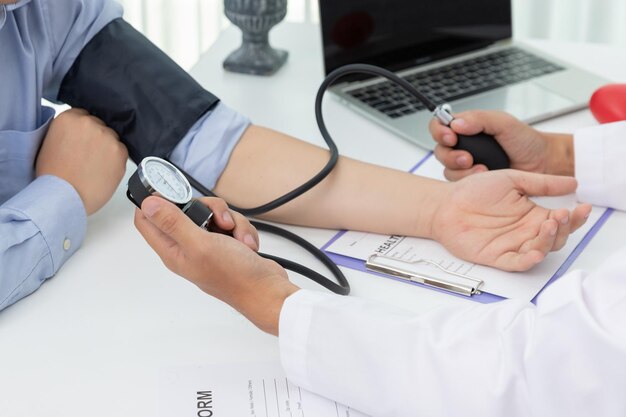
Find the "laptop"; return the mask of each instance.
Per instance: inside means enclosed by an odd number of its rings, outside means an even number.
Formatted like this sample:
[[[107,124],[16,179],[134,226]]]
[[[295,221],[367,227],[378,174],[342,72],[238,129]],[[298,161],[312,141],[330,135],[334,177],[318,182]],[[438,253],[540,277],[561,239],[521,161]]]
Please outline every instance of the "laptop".
[[[511,0],[319,0],[326,75],[337,68],[350,63],[366,63],[380,66],[395,72],[412,83],[436,104],[449,103],[455,112],[473,109],[503,110],[526,122],[531,123],[584,108],[594,90],[610,81],[512,41]],[[401,136],[427,149],[434,149],[435,143],[424,131],[433,114],[398,86],[384,79],[346,76],[330,89],[346,104]]]

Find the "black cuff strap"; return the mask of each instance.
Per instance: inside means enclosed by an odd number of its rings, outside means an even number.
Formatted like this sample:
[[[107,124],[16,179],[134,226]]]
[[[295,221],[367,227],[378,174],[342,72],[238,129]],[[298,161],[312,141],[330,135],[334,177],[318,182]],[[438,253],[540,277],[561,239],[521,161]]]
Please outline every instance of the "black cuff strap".
[[[130,157],[138,164],[145,156],[156,156],[166,158],[199,118],[218,103],[218,98],[204,89],[189,75],[164,53],[122,19],[116,19],[103,28],[83,49],[64,78],[57,99],[74,107],[82,108],[102,120],[118,134],[128,149]]]

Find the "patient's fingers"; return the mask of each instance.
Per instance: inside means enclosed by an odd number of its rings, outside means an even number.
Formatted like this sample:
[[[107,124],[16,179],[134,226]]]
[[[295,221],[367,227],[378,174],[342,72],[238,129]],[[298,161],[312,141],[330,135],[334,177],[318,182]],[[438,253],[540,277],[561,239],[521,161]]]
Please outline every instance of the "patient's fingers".
[[[557,221],[553,219],[548,219],[541,224],[539,231],[536,237],[525,242],[521,245],[518,251],[521,255],[529,252],[536,251],[541,252],[544,256],[553,250],[559,231],[559,225]],[[534,266],[531,263],[529,267]]]
[[[570,228],[572,233],[579,228],[584,224],[585,224],[592,210],[592,205],[584,203],[579,205],[572,211],[571,218],[570,222],[571,224]]]
[[[531,251],[524,253],[513,251],[507,252],[498,257],[494,264],[496,268],[506,271],[517,272],[526,271],[534,266],[545,258],[545,254],[539,250],[531,250]]]
[[[571,232],[571,214],[569,210],[565,209],[559,209],[557,210],[552,210],[550,213],[550,218],[556,221],[558,225],[558,229],[557,233],[552,250],[553,251],[559,250],[564,246],[568,239]]]

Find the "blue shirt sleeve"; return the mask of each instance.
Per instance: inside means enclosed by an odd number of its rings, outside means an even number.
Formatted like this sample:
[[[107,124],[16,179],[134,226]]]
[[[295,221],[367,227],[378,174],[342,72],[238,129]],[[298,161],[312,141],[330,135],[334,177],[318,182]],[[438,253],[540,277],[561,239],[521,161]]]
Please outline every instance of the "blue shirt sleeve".
[[[36,290],[46,279],[54,275],[63,264],[76,250],[82,243],[86,227],[86,214],[81,199],[73,187],[63,180],[53,176],[39,177],[18,194],[0,206],[0,283],[0,311]]]
[[[227,164],[233,150],[241,137],[250,124],[250,120],[220,102],[215,108],[198,120],[169,156],[171,161],[182,168],[209,189],[213,189],[216,183]]]
[[[113,20],[122,16],[123,10],[120,4],[111,0],[39,0],[44,11],[43,15],[47,22],[48,35],[52,58],[51,76],[45,86],[44,97],[51,100],[55,101],[62,81],[85,45],[105,26]]]

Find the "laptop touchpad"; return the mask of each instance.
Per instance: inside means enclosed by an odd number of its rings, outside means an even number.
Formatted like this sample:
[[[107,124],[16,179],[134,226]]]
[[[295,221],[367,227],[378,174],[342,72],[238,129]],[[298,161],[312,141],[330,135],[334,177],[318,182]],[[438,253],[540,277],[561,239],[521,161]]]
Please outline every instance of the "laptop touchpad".
[[[486,110],[501,110],[512,114],[518,118],[523,120],[527,120],[544,117],[552,113],[558,113],[569,106],[573,105],[573,101],[558,95],[535,84],[528,82],[526,83],[510,86],[465,99],[457,101],[451,103],[454,112],[479,109]]]

